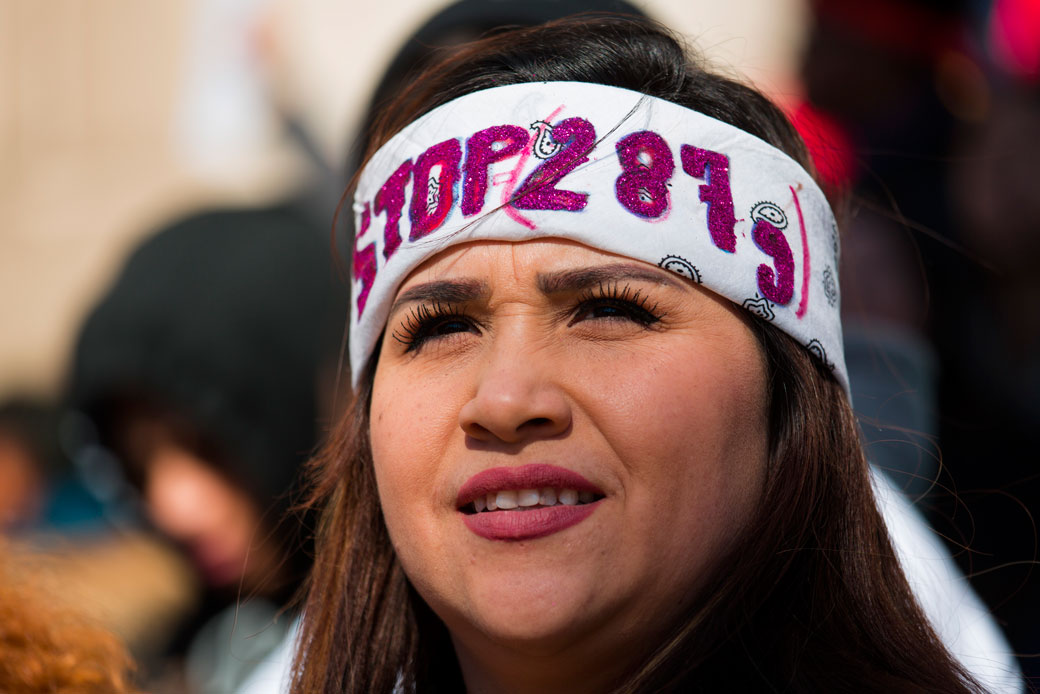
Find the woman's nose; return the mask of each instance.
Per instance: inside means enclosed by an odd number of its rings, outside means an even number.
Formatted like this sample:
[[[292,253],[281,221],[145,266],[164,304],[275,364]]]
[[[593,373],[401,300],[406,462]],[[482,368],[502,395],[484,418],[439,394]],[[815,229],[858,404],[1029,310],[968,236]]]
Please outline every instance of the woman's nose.
[[[545,361],[550,355],[500,353],[482,371],[475,395],[460,409],[460,425],[467,435],[484,442],[518,443],[526,440],[556,436],[570,428],[572,417],[571,407],[565,392],[553,376]]]

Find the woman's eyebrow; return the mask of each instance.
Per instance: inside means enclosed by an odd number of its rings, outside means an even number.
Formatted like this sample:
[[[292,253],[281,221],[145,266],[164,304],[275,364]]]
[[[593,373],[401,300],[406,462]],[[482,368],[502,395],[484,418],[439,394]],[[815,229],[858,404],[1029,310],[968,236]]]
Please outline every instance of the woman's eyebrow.
[[[489,291],[487,283],[477,280],[464,280],[441,280],[415,285],[402,292],[395,301],[388,315],[390,318],[404,305],[416,302],[447,303],[461,303],[473,300],[488,295]]]
[[[627,280],[639,280],[659,284],[669,285],[681,289],[687,289],[686,284],[663,271],[656,271],[639,265],[623,263],[605,265],[550,273],[539,273],[537,280],[539,290],[544,294],[548,295],[579,290],[605,283]]]

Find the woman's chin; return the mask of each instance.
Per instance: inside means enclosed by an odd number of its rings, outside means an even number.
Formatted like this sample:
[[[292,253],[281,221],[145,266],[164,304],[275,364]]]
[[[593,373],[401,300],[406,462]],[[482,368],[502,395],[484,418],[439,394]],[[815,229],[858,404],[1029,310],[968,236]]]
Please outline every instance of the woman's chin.
[[[566,571],[547,568],[490,576],[469,586],[470,590],[462,610],[448,609],[443,615],[453,633],[458,627],[503,646],[517,649],[534,655],[558,652],[592,629],[610,612],[602,591],[602,583],[595,580],[595,571],[584,577],[582,572],[571,567]]]

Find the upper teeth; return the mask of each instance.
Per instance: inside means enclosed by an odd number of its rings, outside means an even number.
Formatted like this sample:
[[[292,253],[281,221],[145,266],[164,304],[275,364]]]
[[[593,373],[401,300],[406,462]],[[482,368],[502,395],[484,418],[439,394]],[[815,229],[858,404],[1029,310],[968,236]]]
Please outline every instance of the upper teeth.
[[[585,491],[579,492],[572,489],[565,489],[559,490],[552,488],[507,490],[489,493],[474,500],[473,505],[476,512],[514,509],[540,506],[569,505],[575,505],[579,503],[592,503],[595,499],[595,495],[591,492]]]

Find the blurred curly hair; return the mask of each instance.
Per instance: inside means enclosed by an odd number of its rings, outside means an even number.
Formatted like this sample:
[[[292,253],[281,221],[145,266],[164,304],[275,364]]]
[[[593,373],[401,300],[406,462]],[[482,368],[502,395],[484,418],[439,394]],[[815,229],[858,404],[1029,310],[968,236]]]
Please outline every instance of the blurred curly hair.
[[[24,694],[136,694],[138,690],[133,683],[134,664],[123,644],[116,636],[90,621],[87,616],[50,598],[37,583],[15,578],[10,571],[2,569],[4,559],[0,558],[0,692],[16,692]],[[7,554],[0,546],[0,557]]]

